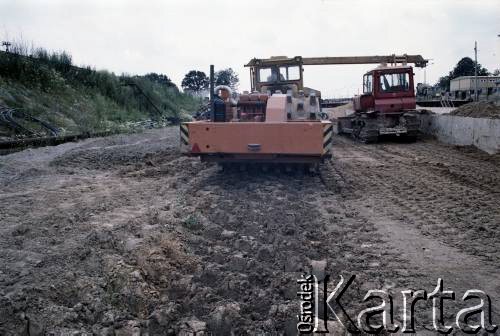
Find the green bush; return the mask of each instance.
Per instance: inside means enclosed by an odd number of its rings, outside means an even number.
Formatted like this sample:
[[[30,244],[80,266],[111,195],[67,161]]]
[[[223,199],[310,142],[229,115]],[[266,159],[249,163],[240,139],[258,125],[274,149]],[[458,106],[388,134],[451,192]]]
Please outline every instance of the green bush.
[[[137,121],[149,118],[179,118],[188,111],[195,111],[200,104],[200,100],[180,92],[166,75],[153,73],[143,76],[117,75],[107,71],[97,71],[90,67],[77,67],[72,64],[72,56],[65,52],[49,52],[42,48],[33,49],[30,55],[26,46],[22,45],[12,49],[18,53],[0,52],[0,84],[6,92],[3,96],[0,89],[0,103],[2,98],[12,106],[26,109],[35,115],[44,117],[48,120],[61,122],[68,119],[74,121],[69,128],[75,131],[95,131],[109,128],[109,126],[130,121]],[[12,87],[16,87],[24,95],[14,95],[16,99],[10,99]]]

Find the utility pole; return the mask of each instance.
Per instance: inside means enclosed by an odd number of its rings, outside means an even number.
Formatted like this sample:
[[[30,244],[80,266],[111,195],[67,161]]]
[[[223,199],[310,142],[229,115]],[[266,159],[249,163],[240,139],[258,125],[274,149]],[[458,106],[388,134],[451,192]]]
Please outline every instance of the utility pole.
[[[475,92],[475,100],[477,103],[478,99],[478,71],[477,54],[477,41],[475,41],[475,45],[474,49],[475,55]]]
[[[6,41],[2,41],[2,46],[5,46],[6,50],[6,52],[9,52],[9,48],[12,44],[10,42]]]

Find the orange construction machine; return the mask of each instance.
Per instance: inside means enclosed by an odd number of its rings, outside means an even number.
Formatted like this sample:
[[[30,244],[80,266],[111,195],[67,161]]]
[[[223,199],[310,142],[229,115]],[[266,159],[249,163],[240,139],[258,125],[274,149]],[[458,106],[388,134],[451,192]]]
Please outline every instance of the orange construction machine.
[[[212,90],[210,119],[183,123],[180,128],[182,150],[191,155],[200,156],[203,161],[224,162],[302,163],[315,166],[330,155],[332,136],[332,122],[320,119],[320,92],[303,86],[302,69],[302,58],[273,57],[269,59],[253,59],[246,66],[250,67],[252,92],[240,94],[236,99],[228,86],[218,86]]]

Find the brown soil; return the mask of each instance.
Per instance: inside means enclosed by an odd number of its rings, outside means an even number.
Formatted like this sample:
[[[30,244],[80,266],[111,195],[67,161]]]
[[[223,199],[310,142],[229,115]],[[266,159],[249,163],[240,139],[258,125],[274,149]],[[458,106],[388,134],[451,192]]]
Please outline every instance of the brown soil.
[[[174,127],[132,135],[115,136],[25,151],[0,157],[0,335],[200,335],[203,331],[215,334],[295,334],[296,316],[299,312],[296,279],[314,265],[324,264],[336,284],[340,275],[356,274],[356,286],[346,297],[347,311],[354,311],[368,289],[385,289],[394,294],[396,305],[401,307],[401,289],[426,289],[430,294],[439,278],[461,298],[466,289],[486,290],[496,306],[500,293],[498,260],[500,256],[500,209],[500,156],[489,156],[471,148],[457,149],[428,140],[410,144],[389,143],[362,145],[340,137],[334,139],[334,159],[324,165],[319,175],[251,172],[221,172],[217,166],[200,163],[198,159],[180,156],[178,152],[178,132]],[[435,335],[429,328],[429,311],[422,308],[417,321],[423,327],[418,335]],[[452,305],[445,318],[452,321],[456,309]]]
[[[497,106],[493,103],[489,102],[473,102],[461,106],[458,108],[450,112],[449,114],[458,116],[478,118],[489,118],[496,119],[500,118],[500,106]]]

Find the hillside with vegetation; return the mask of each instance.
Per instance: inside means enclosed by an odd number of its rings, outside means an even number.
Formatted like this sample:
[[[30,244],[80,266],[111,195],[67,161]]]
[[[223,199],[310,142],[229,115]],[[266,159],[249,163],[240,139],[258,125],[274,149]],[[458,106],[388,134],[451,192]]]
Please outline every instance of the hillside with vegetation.
[[[166,75],[153,73],[142,76],[120,75],[105,71],[98,71],[90,67],[78,67],[73,65],[71,56],[67,52],[52,53],[40,48],[27,52],[27,48],[18,47],[6,52],[0,51],[0,107],[8,107],[42,120],[56,127],[61,135],[101,132],[106,131],[126,131],[133,128],[142,121],[152,121],[157,124],[174,123],[187,118],[198,108],[199,100],[179,91],[175,84]],[[8,132],[13,133],[0,122],[0,136],[6,136]]]

